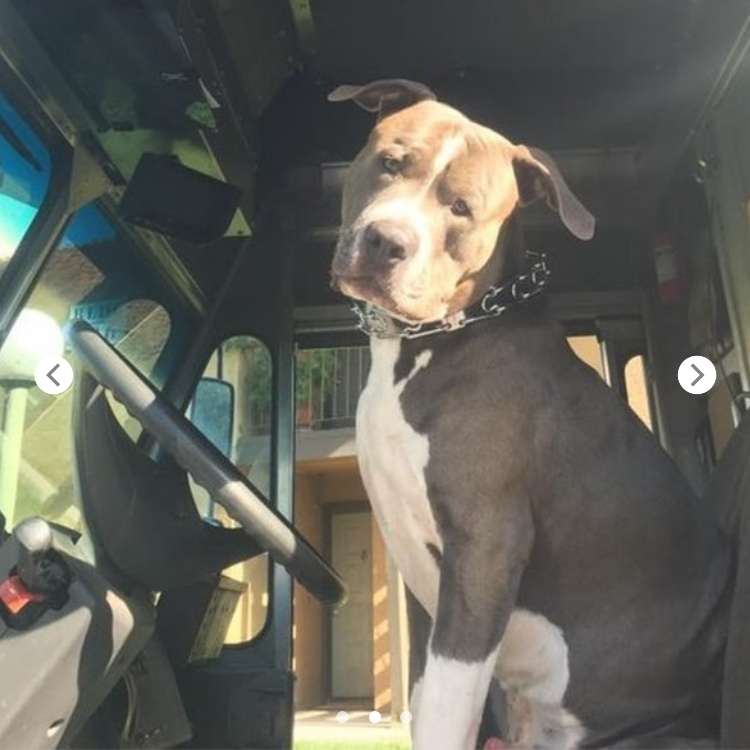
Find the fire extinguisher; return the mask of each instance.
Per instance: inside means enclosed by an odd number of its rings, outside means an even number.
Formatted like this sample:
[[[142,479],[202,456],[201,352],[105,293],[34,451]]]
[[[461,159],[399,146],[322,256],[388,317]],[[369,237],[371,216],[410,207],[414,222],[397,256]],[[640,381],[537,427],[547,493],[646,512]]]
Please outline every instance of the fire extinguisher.
[[[686,303],[688,294],[687,264],[684,252],[670,232],[661,232],[655,236],[654,251],[658,296],[662,303],[671,305]]]

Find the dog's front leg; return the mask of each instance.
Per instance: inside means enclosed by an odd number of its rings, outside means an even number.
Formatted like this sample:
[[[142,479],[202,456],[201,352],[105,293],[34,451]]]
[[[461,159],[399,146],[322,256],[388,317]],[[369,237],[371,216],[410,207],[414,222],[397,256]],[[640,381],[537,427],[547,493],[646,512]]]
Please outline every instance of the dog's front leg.
[[[414,688],[421,680],[426,665],[427,649],[432,628],[432,619],[407,586],[405,592],[407,615],[409,626],[409,680],[410,704],[413,708],[415,696]]]
[[[520,579],[533,542],[533,526],[529,510],[523,505],[511,518],[505,517],[498,522],[483,524],[469,534],[456,533],[455,538],[446,539],[441,562],[437,612],[430,636],[424,673],[415,686],[412,697],[414,750],[474,750],[483,708],[497,659],[500,643],[514,607]]]

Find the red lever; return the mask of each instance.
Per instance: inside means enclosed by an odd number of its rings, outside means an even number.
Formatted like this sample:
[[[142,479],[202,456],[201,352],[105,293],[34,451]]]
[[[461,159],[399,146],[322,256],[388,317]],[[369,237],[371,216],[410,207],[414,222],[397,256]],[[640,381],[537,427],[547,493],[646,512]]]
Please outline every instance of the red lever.
[[[9,577],[0,583],[0,600],[8,611],[13,615],[17,614],[29,604],[31,603],[44,601],[45,597],[42,595],[34,593],[28,589],[19,576],[15,575]]]

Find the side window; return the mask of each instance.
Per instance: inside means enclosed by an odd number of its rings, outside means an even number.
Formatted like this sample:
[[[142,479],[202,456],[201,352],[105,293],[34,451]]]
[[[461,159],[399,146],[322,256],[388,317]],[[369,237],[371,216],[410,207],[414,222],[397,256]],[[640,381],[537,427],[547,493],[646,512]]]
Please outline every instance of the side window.
[[[636,355],[627,362],[624,370],[625,386],[630,407],[649,429],[653,429],[648,393],[644,355]]]
[[[641,355],[637,355],[628,360],[624,369],[623,377],[629,406],[649,429],[653,430],[645,367],[645,358]],[[601,346],[596,336],[570,336],[568,341],[576,355],[590,366],[606,381]]]
[[[604,379],[604,371],[602,359],[601,347],[596,336],[592,335],[568,336],[568,342],[576,355],[592,368]]]
[[[33,221],[47,193],[50,181],[51,163],[49,151],[6,99],[0,93],[0,276],[4,270]]]
[[[250,336],[235,336],[223,342],[212,355],[197,388],[188,412],[192,421],[252,482],[267,498],[271,494],[271,431],[272,363],[268,348],[259,340]],[[257,636],[264,627],[268,612],[269,562],[265,554],[229,567],[223,574],[242,584],[243,590],[227,633],[226,644],[238,644],[246,642]],[[207,521],[229,527],[237,526],[220,505],[215,504],[203,488],[193,483],[193,493],[200,512]]]

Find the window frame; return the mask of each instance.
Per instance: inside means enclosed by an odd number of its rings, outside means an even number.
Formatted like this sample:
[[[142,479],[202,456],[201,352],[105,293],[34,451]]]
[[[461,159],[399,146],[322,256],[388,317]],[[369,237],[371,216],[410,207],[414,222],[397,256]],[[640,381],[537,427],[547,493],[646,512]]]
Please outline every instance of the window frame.
[[[243,328],[232,328],[212,335],[203,348],[199,366],[191,382],[182,412],[189,420],[192,401],[198,383],[203,378],[214,354],[227,342],[235,338],[245,337],[254,339],[265,347],[270,361],[271,401],[271,419],[268,437],[270,462],[270,485],[267,493],[255,485],[251,477],[246,477],[259,497],[267,500],[270,506],[278,509],[277,504],[275,453],[278,436],[278,426],[275,419],[275,413],[278,398],[277,383],[278,374],[276,357],[273,348],[262,333],[247,331]],[[255,647],[272,633],[274,625],[276,600],[274,592],[274,579],[276,564],[267,552],[260,554],[266,558],[266,594],[268,601],[265,618],[261,628],[249,639],[241,642],[223,643],[223,650],[230,652],[242,652],[247,649]],[[235,388],[234,400],[236,409],[237,393]],[[226,457],[234,463],[233,457]]]
[[[37,213],[0,278],[0,347],[4,341],[18,314],[26,303],[48,257],[54,251],[71,215],[68,192],[72,172],[73,150],[71,145],[61,134],[33,96],[7,64],[0,57],[0,87],[4,96],[47,148],[50,156],[50,177],[46,195]]]

